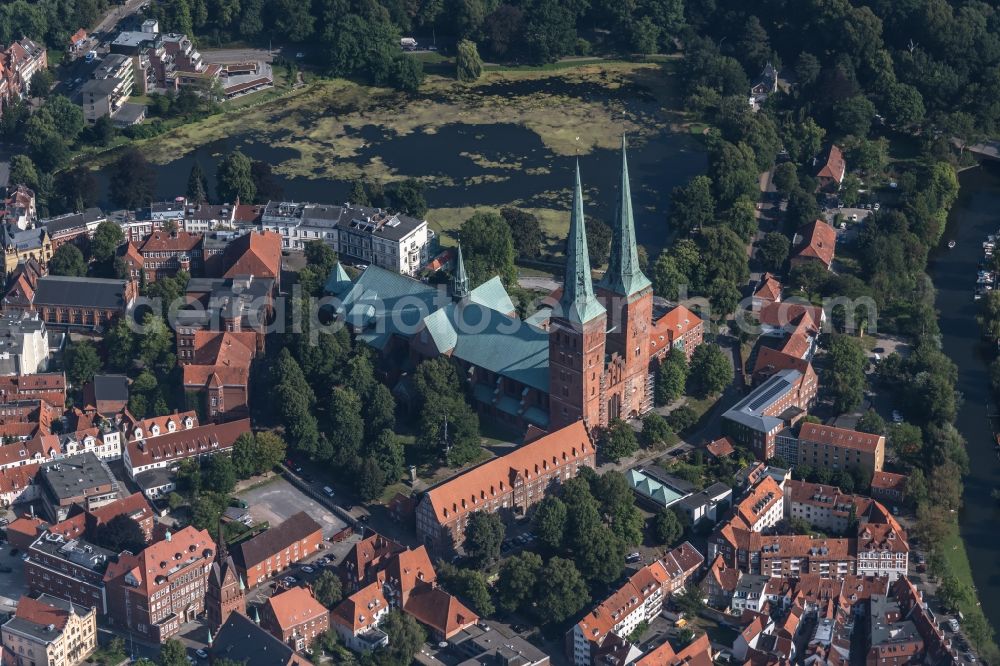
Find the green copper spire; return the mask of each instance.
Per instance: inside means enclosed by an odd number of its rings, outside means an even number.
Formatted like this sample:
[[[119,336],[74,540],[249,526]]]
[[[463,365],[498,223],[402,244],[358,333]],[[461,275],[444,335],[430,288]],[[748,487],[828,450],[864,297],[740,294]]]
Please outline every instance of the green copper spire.
[[[620,295],[630,296],[650,286],[650,281],[643,273],[639,265],[630,190],[626,150],[626,140],[623,133],[622,142],[622,162],[620,192],[620,200],[617,207],[609,265],[607,271],[598,286]]]
[[[213,638],[211,630],[209,628],[208,633],[207,640],[207,644],[210,648],[211,647],[213,643]]]
[[[260,619],[259,610],[257,606],[254,606],[254,622],[259,625],[261,620]]]
[[[452,296],[457,300],[467,297],[469,293],[469,281],[464,264],[464,261],[460,243],[457,248],[457,253],[455,261],[455,267],[452,278]]]
[[[560,302],[563,317],[573,322],[583,324],[604,313],[605,309],[596,298],[593,289],[586,234],[581,182],[578,162],[576,164],[575,184],[569,234],[566,251],[566,268],[563,292]]]

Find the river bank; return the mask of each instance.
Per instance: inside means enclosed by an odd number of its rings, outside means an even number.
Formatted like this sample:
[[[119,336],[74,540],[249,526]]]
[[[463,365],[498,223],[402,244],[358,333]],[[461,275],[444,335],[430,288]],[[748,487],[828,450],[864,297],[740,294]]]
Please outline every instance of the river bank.
[[[994,631],[1000,631],[1000,576],[996,555],[1000,548],[997,503],[991,496],[992,489],[1000,486],[1000,473],[992,443],[993,428],[990,419],[993,412],[987,365],[992,357],[982,343],[975,319],[979,304],[973,300],[976,265],[982,254],[982,240],[1000,226],[1000,165],[989,164],[961,172],[959,198],[950,212],[942,247],[950,240],[956,240],[956,248],[939,250],[932,260],[929,271],[936,287],[942,348],[958,368],[957,390],[965,397],[955,424],[965,439],[971,470],[964,480],[963,505],[959,521],[960,533],[956,531],[941,548],[952,573],[977,593],[964,604],[963,613],[968,616],[979,605]]]

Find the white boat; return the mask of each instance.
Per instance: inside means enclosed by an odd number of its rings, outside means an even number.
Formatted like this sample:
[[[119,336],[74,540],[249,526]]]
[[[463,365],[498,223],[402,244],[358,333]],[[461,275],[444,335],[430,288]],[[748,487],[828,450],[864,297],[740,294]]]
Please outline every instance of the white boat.
[[[952,240],[948,242],[948,247],[949,249],[953,249],[956,245],[956,241]]]

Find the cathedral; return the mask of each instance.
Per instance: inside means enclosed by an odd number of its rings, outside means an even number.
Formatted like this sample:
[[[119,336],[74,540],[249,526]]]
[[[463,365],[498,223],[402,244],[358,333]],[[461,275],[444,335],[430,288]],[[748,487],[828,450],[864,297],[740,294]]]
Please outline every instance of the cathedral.
[[[652,408],[653,394],[651,350],[684,345],[674,328],[653,321],[653,287],[639,266],[625,143],[622,139],[620,181],[608,270],[597,283],[593,280],[588,251],[581,180],[578,164],[575,175],[563,288],[554,292],[540,309],[522,320],[498,276],[470,289],[460,246],[457,251],[450,288],[446,294],[425,283],[371,265],[353,281],[338,263],[324,288],[339,301],[338,311],[356,338],[377,350],[390,368],[399,369],[388,381],[404,394],[407,371],[426,359],[445,355],[457,364],[480,416],[534,435],[556,430],[582,419],[589,428],[607,426],[613,419],[636,417]],[[691,313],[692,326],[701,322]]]

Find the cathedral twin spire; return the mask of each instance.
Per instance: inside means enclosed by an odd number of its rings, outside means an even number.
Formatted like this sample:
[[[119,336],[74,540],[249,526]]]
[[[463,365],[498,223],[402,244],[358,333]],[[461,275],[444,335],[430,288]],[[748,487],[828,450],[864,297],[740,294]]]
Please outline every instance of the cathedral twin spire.
[[[606,312],[594,294],[586,233],[579,165],[577,161],[573,202],[566,253],[567,258],[563,293],[560,302],[564,317],[575,323],[583,324]],[[639,265],[632,209],[626,153],[626,143],[623,135],[622,142],[622,165],[620,189],[608,269],[598,286],[624,296],[630,296],[650,286],[650,281],[642,272]]]

